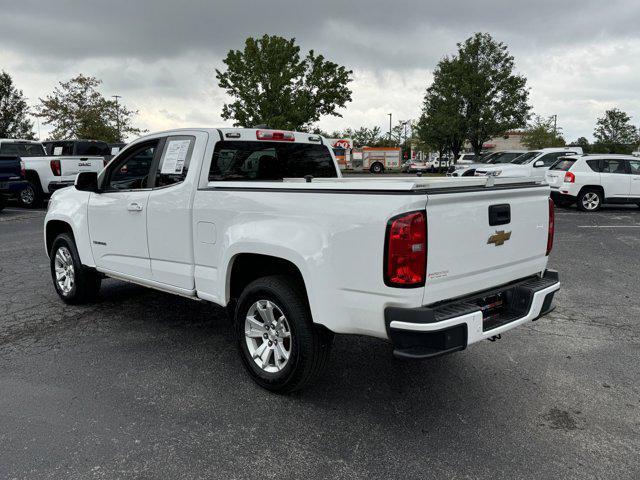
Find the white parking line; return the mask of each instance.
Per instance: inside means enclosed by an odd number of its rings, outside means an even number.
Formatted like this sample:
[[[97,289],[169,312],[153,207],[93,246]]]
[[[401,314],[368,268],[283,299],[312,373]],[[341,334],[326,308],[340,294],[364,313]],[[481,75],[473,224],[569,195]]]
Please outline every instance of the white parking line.
[[[640,228],[640,225],[580,225],[576,227],[579,228]]]

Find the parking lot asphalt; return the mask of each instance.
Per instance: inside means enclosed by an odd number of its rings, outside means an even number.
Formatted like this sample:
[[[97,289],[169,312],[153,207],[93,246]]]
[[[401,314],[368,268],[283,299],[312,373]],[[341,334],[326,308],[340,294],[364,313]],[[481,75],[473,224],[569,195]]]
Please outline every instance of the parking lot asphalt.
[[[245,374],[221,308],[111,280],[104,281],[100,303],[79,307],[64,306],[55,295],[49,276],[48,260],[42,248],[42,211],[8,209],[0,213],[0,479],[183,478],[399,478],[640,479],[640,209],[635,207],[604,208],[594,215],[558,209],[556,242],[549,266],[560,270],[562,289],[555,299],[557,309],[546,318],[506,333],[500,341],[477,344],[464,351],[418,364],[395,360],[386,342],[362,337],[337,336],[326,375],[314,387],[291,396],[276,396],[258,388]]]

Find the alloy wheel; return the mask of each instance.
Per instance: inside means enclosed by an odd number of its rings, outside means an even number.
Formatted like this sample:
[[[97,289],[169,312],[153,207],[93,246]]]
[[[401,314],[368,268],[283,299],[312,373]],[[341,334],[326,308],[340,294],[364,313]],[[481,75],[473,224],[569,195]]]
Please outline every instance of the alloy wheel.
[[[276,373],[281,371],[288,363],[291,355],[292,345],[291,329],[288,321],[280,307],[270,300],[257,300],[248,310],[244,327],[245,339],[249,354],[257,366],[262,370],[268,373]]]
[[[67,247],[61,246],[56,252],[54,262],[54,266],[56,279],[56,283],[60,291],[66,296],[70,294],[75,284],[75,273],[72,256]]]

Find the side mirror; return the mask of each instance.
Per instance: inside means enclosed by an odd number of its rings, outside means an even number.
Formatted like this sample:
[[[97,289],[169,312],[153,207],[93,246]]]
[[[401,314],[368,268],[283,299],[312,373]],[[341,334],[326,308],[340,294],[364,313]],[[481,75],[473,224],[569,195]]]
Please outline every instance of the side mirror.
[[[537,160],[534,164],[533,166],[536,168],[542,167],[544,166],[544,162],[541,160]]]
[[[98,181],[98,176],[97,172],[80,172],[77,176],[75,182],[75,188],[80,191],[85,191],[89,192],[98,193],[99,192]]]

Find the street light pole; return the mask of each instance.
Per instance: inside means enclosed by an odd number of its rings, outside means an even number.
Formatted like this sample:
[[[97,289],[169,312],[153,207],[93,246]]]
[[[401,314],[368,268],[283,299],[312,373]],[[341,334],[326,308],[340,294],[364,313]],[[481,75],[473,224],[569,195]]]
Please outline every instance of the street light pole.
[[[388,114],[389,118],[389,139],[390,145],[392,142],[392,113],[390,113]]]
[[[122,97],[118,95],[113,95],[112,98],[115,98],[116,108],[116,112],[117,132],[118,142],[121,142],[120,126],[119,115],[119,104],[118,100]]]

